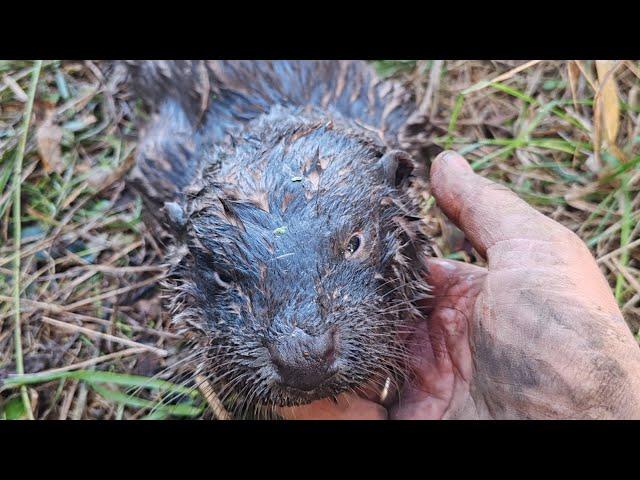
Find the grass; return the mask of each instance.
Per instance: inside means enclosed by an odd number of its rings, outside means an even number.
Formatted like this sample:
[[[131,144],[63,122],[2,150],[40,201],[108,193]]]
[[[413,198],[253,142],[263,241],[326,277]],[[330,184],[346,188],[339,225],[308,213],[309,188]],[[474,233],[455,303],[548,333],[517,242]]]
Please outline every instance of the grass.
[[[22,125],[22,130],[15,160],[12,183],[13,197],[13,241],[16,246],[13,259],[13,280],[14,330],[14,341],[16,372],[19,376],[24,373],[22,346],[20,306],[21,264],[20,246],[21,240],[21,178],[23,161],[32,110],[35,97],[36,88],[42,66],[42,61],[36,61],[33,70]],[[34,419],[26,387],[20,386],[20,392],[24,410],[29,419]]]
[[[0,418],[72,418],[132,419],[212,416],[200,393],[168,381],[168,358],[181,351],[181,339],[170,330],[168,317],[161,307],[155,278],[162,273],[163,241],[145,228],[140,201],[125,186],[124,177],[132,162],[137,134],[138,102],[127,93],[121,72],[106,63],[44,61],[34,93],[33,115],[28,115],[29,89],[37,70],[34,61],[0,61]],[[375,64],[383,76],[396,76],[414,84],[421,102],[429,105],[433,143],[462,152],[476,171],[513,189],[533,206],[576,232],[590,246],[633,332],[638,335],[640,324],[640,72],[639,62],[621,62],[612,74],[617,98],[604,95],[594,61],[566,62],[457,61],[380,61]],[[480,262],[453,225],[440,215],[432,200],[427,203],[439,254],[460,260]],[[607,126],[597,109],[619,118],[615,140],[607,139]],[[22,357],[26,374],[16,377]],[[20,262],[17,276],[14,262],[16,251]],[[26,139],[22,156],[20,138]]]

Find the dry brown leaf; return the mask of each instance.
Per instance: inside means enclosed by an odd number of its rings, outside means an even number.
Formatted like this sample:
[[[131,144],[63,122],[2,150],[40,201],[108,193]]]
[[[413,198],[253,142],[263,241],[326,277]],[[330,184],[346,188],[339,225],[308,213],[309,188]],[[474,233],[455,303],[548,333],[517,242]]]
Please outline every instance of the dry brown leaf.
[[[616,66],[616,62],[609,60],[596,60],[595,63],[600,85],[598,94],[598,98],[601,114],[601,138],[605,139],[609,146],[615,146],[619,127],[619,121],[620,111],[618,89],[614,74],[611,70]]]
[[[61,151],[60,144],[63,134],[63,130],[57,125],[53,123],[53,115],[48,113],[45,120],[38,128],[36,134],[36,138],[38,154],[41,160],[44,170],[48,174],[54,171],[60,174],[64,169],[64,165],[61,156]]]

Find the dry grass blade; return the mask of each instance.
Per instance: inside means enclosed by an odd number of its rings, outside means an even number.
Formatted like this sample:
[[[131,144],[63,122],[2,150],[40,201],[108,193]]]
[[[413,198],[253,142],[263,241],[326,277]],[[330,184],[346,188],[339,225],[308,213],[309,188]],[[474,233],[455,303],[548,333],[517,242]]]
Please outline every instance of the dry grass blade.
[[[14,323],[15,353],[16,371],[20,374],[24,373],[24,367],[22,347],[20,299],[21,275],[21,254],[20,249],[22,234],[21,226],[22,222],[21,209],[21,180],[23,160],[36,90],[37,83],[39,78],[42,65],[42,61],[36,61],[31,80],[28,97],[28,102],[24,112],[23,129],[19,144],[17,156],[14,161],[13,182],[14,197],[13,202],[14,240],[13,285]],[[26,387],[22,386],[21,393],[25,410],[29,419],[34,418]]]
[[[572,97],[574,109],[578,110],[577,99],[577,85],[579,78],[580,70],[575,61],[569,61],[567,64],[568,76]]]
[[[495,77],[488,80],[483,80],[472,86],[464,90],[463,90],[462,94],[465,95],[482,89],[488,86],[493,83],[502,82],[511,78],[520,72],[532,67],[541,62],[541,60],[532,60],[521,65]]]

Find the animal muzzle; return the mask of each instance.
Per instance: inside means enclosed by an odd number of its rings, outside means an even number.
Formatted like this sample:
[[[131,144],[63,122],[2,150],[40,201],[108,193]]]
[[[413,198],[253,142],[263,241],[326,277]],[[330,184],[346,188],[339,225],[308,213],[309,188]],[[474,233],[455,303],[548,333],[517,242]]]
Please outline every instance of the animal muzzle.
[[[314,390],[320,386],[337,372],[336,357],[336,333],[335,329],[330,329],[322,334],[315,336],[310,335],[301,329],[296,327],[288,334],[279,337],[268,346],[272,361],[279,376],[279,382],[284,386],[308,392]]]

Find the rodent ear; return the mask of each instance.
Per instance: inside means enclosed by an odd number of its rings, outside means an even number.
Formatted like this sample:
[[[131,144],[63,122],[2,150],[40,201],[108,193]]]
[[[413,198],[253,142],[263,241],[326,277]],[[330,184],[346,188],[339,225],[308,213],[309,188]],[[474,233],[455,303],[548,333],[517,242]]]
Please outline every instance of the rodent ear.
[[[178,233],[184,232],[187,222],[185,213],[183,208],[178,203],[174,202],[165,202],[163,207],[168,225],[174,230]]]
[[[408,153],[401,150],[393,150],[386,153],[379,161],[380,162],[385,179],[396,188],[400,188],[406,185],[409,178],[414,171],[415,166],[412,158]]]

